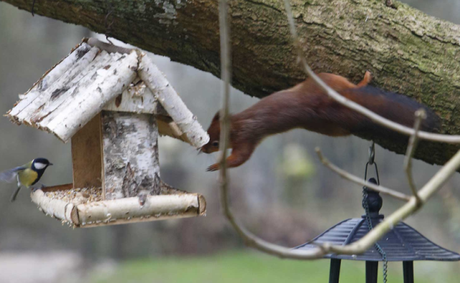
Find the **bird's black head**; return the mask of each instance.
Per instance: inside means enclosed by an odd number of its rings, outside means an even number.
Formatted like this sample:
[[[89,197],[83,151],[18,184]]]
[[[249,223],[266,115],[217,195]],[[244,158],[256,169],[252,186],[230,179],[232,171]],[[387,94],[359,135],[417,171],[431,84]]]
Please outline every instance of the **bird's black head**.
[[[48,159],[42,158],[38,158],[34,159],[31,166],[33,170],[38,171],[44,171],[48,166],[52,165],[54,165],[47,160]]]

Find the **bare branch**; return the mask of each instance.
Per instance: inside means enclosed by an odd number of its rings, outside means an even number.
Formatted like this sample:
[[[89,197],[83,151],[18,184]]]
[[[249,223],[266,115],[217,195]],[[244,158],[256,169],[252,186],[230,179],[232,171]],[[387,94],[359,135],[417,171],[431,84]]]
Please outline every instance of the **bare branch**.
[[[226,161],[229,138],[229,119],[228,115],[231,69],[230,60],[230,55],[229,32],[227,13],[228,7],[228,0],[219,0],[219,16],[221,43],[221,75],[223,83],[223,100],[220,118],[221,125],[220,148],[221,153],[219,165],[220,167],[220,176],[221,204],[225,215],[233,227],[243,239],[248,246],[254,247],[266,253],[283,257],[302,259],[311,259],[320,258],[329,251],[319,248],[309,251],[292,251],[291,249],[272,244],[261,239],[249,232],[242,226],[237,223],[229,207],[228,195],[227,165]]]
[[[418,205],[415,197],[411,197],[410,200],[399,209],[389,216],[362,238],[358,241],[346,246],[337,246],[326,243],[310,250],[294,250],[276,245],[263,240],[254,235],[248,231],[236,221],[230,209],[228,201],[228,189],[226,160],[229,135],[228,102],[229,98],[230,68],[229,33],[227,18],[227,0],[220,0],[219,5],[220,28],[221,34],[221,60],[223,87],[223,107],[221,117],[221,142],[220,147],[222,153],[220,163],[220,178],[221,200],[222,205],[225,215],[233,227],[243,239],[247,245],[269,254],[275,255],[283,258],[302,259],[317,259],[331,252],[343,254],[355,254],[364,252],[389,231],[400,221],[417,211],[421,206]],[[419,192],[420,200],[425,201],[433,195],[460,166],[460,150]],[[293,33],[296,41],[295,29],[289,4],[287,0],[285,0],[286,8]],[[300,55],[301,60],[305,62],[305,59]],[[309,68],[306,63],[303,65]],[[323,83],[316,77],[319,81],[318,83]],[[416,131],[412,130],[417,136]]]
[[[225,208],[226,215],[233,227],[243,239],[248,246],[255,248],[263,252],[283,258],[302,259],[304,260],[320,258],[328,253],[349,254],[360,254],[367,250],[384,235],[394,228],[398,223],[412,214],[421,208],[417,203],[415,197],[411,197],[410,201],[405,204],[400,208],[390,215],[386,217],[383,221],[358,241],[349,245],[341,246],[332,245],[327,243],[310,250],[294,250],[269,243],[257,237],[238,224],[228,206],[227,197],[226,193],[223,198],[224,202],[222,204]],[[437,191],[441,188],[444,183],[455,173],[460,164],[460,150],[419,192],[420,197],[424,203]]]
[[[409,186],[414,196],[419,204],[421,203],[421,200],[417,193],[417,189],[414,183],[412,173],[412,158],[415,152],[416,148],[418,144],[418,135],[421,125],[422,120],[427,118],[426,113],[424,109],[420,109],[415,112],[414,132],[415,133],[411,135],[406,153],[404,164],[404,169],[408,180]]]
[[[303,51],[302,46],[298,38],[296,29],[289,0],[283,0],[285,7],[290,28],[291,35],[293,39],[295,48],[296,48],[300,62],[306,74],[310,76],[328,95],[339,103],[367,117],[376,123],[386,127],[392,130],[408,136],[412,135],[415,133],[414,129],[401,125],[383,117],[360,105],[344,97],[332,89],[315,74],[307,63]],[[460,135],[449,135],[437,134],[421,131],[418,134],[419,138],[437,142],[454,143],[460,143]]]
[[[230,37],[229,39],[230,30],[228,20],[228,0],[219,0],[219,20],[220,30],[221,60],[222,99],[222,106],[220,116],[221,129],[220,138],[220,158],[219,165],[220,169],[219,176],[221,192],[221,201],[223,204],[223,208],[224,212],[231,222],[232,217],[227,206],[228,183],[227,176],[227,164],[226,160],[229,141],[229,99],[231,75],[231,63],[230,56],[231,52],[230,47]]]
[[[350,254],[360,254],[367,250],[384,235],[394,228],[398,223],[412,214],[421,208],[417,203],[415,197],[411,197],[410,201],[405,204],[389,216],[362,238],[358,241],[346,246],[337,246],[326,243],[310,250],[294,250],[270,243],[259,238],[247,230],[236,221],[228,205],[228,196],[227,191],[222,190],[222,203],[225,214],[233,227],[243,239],[248,246],[255,248],[263,252],[283,258],[299,259],[306,260],[320,258],[329,253]],[[439,190],[442,186],[456,171],[460,164],[460,151],[420,190],[419,194],[423,202],[426,202],[435,192]]]
[[[404,201],[408,201],[411,199],[410,196],[404,194],[394,190],[378,185],[369,182],[349,173],[333,164],[327,159],[323,156],[321,150],[317,147],[315,150],[318,156],[321,161],[325,166],[339,175],[339,176],[362,186],[365,186],[373,190],[393,197]]]

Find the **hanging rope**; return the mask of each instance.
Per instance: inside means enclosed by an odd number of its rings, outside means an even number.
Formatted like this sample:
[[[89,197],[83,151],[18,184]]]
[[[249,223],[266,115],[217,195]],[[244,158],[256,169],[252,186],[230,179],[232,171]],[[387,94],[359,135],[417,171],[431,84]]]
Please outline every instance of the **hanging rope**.
[[[108,11],[104,19],[105,33],[106,40],[112,45],[114,45],[112,41],[109,38],[112,31],[112,26],[114,22],[114,16],[112,15],[113,11],[113,8],[111,0],[106,0],[107,7],[107,11]]]
[[[31,12],[32,16],[34,16],[34,12],[35,4],[36,0],[33,0],[31,8]]]
[[[367,180],[368,167],[373,165],[375,167],[376,181],[378,186],[380,183],[377,165],[374,160],[375,156],[375,145],[373,141],[369,149],[369,159],[366,164],[365,169],[364,180]],[[362,205],[365,210],[365,214],[366,214],[365,218],[368,226],[369,231],[374,228],[371,220],[368,203],[368,196],[367,189],[363,186],[363,196]],[[382,257],[383,261],[383,283],[387,283],[387,279],[388,263],[386,253],[377,241],[374,245],[377,250]],[[371,181],[371,179],[368,180]]]

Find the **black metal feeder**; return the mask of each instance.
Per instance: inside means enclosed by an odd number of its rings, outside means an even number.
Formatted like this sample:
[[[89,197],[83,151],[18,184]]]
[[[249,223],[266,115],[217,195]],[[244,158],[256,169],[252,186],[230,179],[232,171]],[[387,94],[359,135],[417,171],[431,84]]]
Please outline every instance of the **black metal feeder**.
[[[414,283],[413,261],[420,260],[443,261],[460,261],[460,255],[452,251],[442,248],[429,240],[417,231],[405,223],[402,222],[397,225],[371,248],[362,254],[356,255],[345,255],[329,254],[323,257],[331,259],[329,283],[338,283],[339,279],[341,260],[357,260],[366,262],[366,283],[377,283],[378,267],[379,261],[399,261],[403,262],[403,269],[404,283]],[[382,206],[382,199],[378,192],[364,188],[364,195],[368,194],[363,200],[363,207],[368,207],[368,216],[364,215],[360,218],[354,218],[345,220],[335,225],[315,238],[312,242],[319,244],[327,242],[336,245],[346,245],[357,241],[369,232],[369,226],[374,227],[385,217],[378,212]],[[317,246],[309,242],[294,248],[307,250],[317,248]],[[367,223],[371,221],[371,226]]]

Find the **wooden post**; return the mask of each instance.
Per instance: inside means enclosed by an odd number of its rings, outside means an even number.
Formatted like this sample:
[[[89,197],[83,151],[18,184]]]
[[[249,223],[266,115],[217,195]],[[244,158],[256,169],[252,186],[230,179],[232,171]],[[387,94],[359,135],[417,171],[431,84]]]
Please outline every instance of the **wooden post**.
[[[102,167],[101,152],[102,148],[101,143],[101,116],[98,114],[71,138],[73,172],[73,182],[74,188],[82,188],[101,187],[102,173]]]
[[[119,112],[101,111],[103,156],[102,157],[102,174],[103,178],[102,182],[104,199],[109,200],[136,196],[143,192],[147,192],[151,195],[158,195],[160,192],[160,176],[158,154],[158,130],[155,118],[150,114],[142,114]]]

